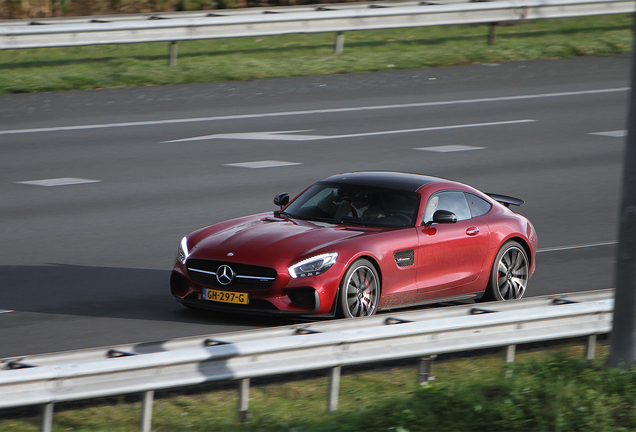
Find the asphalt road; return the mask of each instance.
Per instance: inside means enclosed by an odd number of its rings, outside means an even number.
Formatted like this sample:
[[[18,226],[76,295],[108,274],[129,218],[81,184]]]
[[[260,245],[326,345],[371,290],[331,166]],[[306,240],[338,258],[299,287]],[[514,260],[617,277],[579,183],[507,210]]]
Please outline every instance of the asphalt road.
[[[0,357],[155,340],[289,323],[278,319],[239,317],[186,310],[170,297],[168,279],[180,237],[199,227],[236,216],[274,209],[272,197],[279,192],[297,193],[312,182],[335,173],[353,170],[393,170],[428,174],[465,182],[485,191],[513,195],[527,200],[520,210],[532,220],[539,234],[538,270],[529,285],[530,295],[612,288],[623,151],[630,68],[629,56],[586,58],[273,80],[0,96]],[[45,180],[70,178],[93,181],[55,186]]]

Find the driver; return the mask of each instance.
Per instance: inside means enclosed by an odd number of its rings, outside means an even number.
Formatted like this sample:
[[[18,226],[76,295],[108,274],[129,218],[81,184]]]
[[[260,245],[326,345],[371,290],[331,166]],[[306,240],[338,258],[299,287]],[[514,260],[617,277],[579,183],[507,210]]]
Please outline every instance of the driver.
[[[354,195],[350,200],[350,210],[347,216],[353,217],[357,217],[362,218],[364,214],[368,211],[371,206],[371,194],[365,191],[361,191]]]

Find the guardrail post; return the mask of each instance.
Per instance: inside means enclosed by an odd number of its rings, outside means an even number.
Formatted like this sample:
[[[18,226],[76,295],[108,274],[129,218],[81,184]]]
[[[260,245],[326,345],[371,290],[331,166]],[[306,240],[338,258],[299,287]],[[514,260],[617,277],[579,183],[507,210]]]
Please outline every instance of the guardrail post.
[[[239,381],[239,396],[238,417],[240,422],[244,422],[248,420],[249,414],[249,400],[250,382],[250,378],[245,378]]]
[[[499,23],[491,23],[489,27],[489,31],[488,44],[491,45],[495,43],[496,37],[496,31],[498,24]]]
[[[590,361],[594,360],[595,356],[595,354],[597,335],[596,334],[588,336],[587,340],[586,353],[586,361]]]
[[[333,412],[337,409],[339,393],[339,388],[341,372],[341,367],[340,366],[331,368],[330,375],[327,412]]]
[[[140,424],[140,428],[141,432],[151,432],[152,416],[154,395],[154,391],[152,389],[151,391],[147,391],[142,394],[141,420]]]
[[[513,363],[515,360],[516,345],[510,345],[506,347],[505,352],[505,359],[506,363]]]
[[[516,345],[510,345],[505,348],[504,359],[507,364],[512,363],[515,361],[516,348]],[[512,370],[508,369],[505,374],[505,378],[511,378],[512,376]]]
[[[41,409],[41,419],[40,432],[51,432],[52,430],[53,413],[54,409],[54,403],[51,402],[43,405]]]
[[[344,36],[343,32],[337,32],[336,39],[336,41],[335,54],[338,55],[342,54],[344,46]]]
[[[505,348],[504,356],[506,364],[507,363],[513,363],[515,360],[516,345],[510,345]],[[505,374],[505,378],[509,378],[513,375],[511,370],[507,370]]]
[[[173,67],[177,65],[177,63],[178,43],[176,41],[172,41],[170,45],[169,64],[170,67]]]
[[[432,366],[434,359],[438,356],[434,355],[431,355],[420,358],[420,362],[418,376],[418,383],[421,385],[427,385],[429,381],[433,380],[436,378],[430,374]]]

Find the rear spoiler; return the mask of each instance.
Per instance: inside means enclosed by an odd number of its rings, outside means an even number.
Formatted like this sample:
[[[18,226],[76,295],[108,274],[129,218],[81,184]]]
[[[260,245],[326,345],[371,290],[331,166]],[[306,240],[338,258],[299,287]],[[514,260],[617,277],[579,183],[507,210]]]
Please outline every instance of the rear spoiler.
[[[509,208],[511,204],[512,205],[519,206],[523,205],[525,201],[521,199],[509,196],[498,194],[491,193],[487,193],[488,196]]]

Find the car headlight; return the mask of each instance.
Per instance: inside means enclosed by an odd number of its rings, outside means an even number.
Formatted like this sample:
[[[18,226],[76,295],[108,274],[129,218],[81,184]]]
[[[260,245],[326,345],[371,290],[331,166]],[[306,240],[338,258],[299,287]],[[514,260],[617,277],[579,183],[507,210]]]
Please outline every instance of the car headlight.
[[[292,278],[299,278],[319,275],[327,270],[335,263],[338,253],[328,253],[312,257],[299,262],[289,267],[288,270]]]
[[[177,260],[182,264],[186,264],[185,263],[189,255],[189,251],[187,245],[187,237],[183,237],[178,248],[177,256]]]

